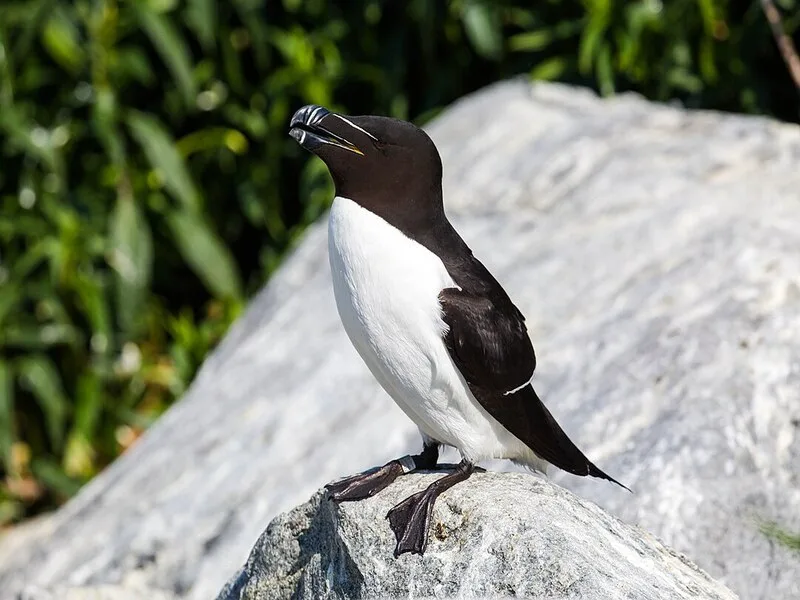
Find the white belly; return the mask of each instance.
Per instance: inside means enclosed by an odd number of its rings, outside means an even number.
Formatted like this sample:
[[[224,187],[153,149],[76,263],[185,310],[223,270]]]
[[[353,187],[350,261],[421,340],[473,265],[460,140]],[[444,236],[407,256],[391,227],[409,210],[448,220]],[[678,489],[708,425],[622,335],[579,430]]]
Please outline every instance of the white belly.
[[[347,198],[336,197],[330,212],[329,229],[329,255],[336,303],[344,327],[353,345],[383,388],[427,437],[459,449],[466,458],[475,461],[490,458],[509,458],[538,467],[539,462],[530,450],[496,421],[477,403],[451,359],[441,337],[447,327],[443,320],[438,295],[443,288],[456,286],[438,257],[377,216]]]

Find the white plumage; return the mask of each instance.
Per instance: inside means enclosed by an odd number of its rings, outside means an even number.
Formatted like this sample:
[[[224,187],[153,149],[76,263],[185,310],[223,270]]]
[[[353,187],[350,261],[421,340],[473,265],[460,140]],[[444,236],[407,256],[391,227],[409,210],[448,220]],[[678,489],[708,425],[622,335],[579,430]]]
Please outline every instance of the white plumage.
[[[439,257],[376,215],[349,199],[337,196],[331,209],[329,221],[329,255],[336,303],[344,327],[352,343],[378,382],[426,437],[457,448],[465,459],[474,462],[491,458],[507,458],[544,472],[546,463],[486,412],[473,396],[445,347],[442,336],[446,329],[438,296],[442,289],[456,286]]]

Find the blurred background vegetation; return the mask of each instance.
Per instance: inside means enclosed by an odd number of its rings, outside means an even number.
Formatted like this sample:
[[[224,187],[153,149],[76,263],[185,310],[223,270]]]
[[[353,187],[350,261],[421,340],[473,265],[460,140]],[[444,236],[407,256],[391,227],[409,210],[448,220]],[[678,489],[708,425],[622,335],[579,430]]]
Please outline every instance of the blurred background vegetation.
[[[201,362],[307,226],[325,210],[332,194],[326,171],[287,138],[287,121],[296,107],[314,102],[355,114],[387,114],[424,123],[454,99],[491,82],[519,74],[589,86],[606,95],[632,89],[654,100],[678,100],[687,106],[762,114],[798,122],[798,97],[757,1],[687,0],[482,1],[478,0],[229,0],[2,0],[0,7],[0,465],[0,527],[58,505],[131,444],[186,389]],[[797,40],[800,0],[781,0],[785,28]]]

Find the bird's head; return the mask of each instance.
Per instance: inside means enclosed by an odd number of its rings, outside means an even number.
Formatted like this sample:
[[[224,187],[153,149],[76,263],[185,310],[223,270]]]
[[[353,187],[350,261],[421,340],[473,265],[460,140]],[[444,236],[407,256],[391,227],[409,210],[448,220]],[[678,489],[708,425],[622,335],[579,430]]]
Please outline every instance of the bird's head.
[[[380,116],[345,116],[332,112],[321,106],[309,105],[299,109],[291,119],[289,133],[302,147],[318,156],[328,167],[336,187],[336,194],[349,198],[384,217],[402,206],[407,213],[411,209],[418,217],[422,217],[432,209],[441,210],[441,191],[442,163],[435,145],[423,130],[406,121]]]

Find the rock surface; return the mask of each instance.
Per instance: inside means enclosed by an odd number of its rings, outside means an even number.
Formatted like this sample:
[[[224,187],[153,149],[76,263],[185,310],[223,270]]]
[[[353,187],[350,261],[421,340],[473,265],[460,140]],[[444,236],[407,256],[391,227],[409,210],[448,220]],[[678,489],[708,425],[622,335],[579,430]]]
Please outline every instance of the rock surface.
[[[45,589],[34,586],[27,586],[17,597],[21,600],[176,600],[177,596],[168,592],[140,587],[133,584],[127,583],[123,585],[103,585],[70,587],[56,586],[55,588]]]
[[[454,105],[429,128],[443,156],[447,212],[467,242],[504,285],[527,318],[539,364],[533,384],[574,441],[602,468],[636,491],[633,496],[606,483],[555,473],[553,479],[627,522],[640,524],[746,599],[800,599],[800,557],[760,534],[759,520],[776,521],[792,532],[800,529],[800,128],[757,118],[680,110],[625,96],[606,101],[574,88],[512,81],[489,88]],[[327,262],[325,224],[310,228],[302,243],[208,360],[184,399],[163,417],[138,444],[48,521],[45,534],[33,536],[0,564],[0,598],[15,597],[26,583],[37,587],[121,585],[134,574],[149,588],[192,600],[212,598],[244,559],[272,517],[301,503],[326,482],[419,449],[416,429],[381,391],[348,342],[336,315]]]
[[[401,500],[423,488],[442,474],[416,474],[403,477],[373,499],[337,505],[326,500],[320,491],[308,502],[276,518],[259,539],[247,563],[220,594],[216,600],[318,600],[358,598],[485,598],[510,597],[559,599],[734,600],[734,594],[642,530],[623,523],[591,503],[582,500],[562,488],[532,475],[512,473],[481,473],[447,491],[436,504],[431,538],[425,556],[406,555],[393,559],[394,537],[385,518],[387,511]]]

